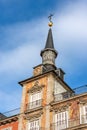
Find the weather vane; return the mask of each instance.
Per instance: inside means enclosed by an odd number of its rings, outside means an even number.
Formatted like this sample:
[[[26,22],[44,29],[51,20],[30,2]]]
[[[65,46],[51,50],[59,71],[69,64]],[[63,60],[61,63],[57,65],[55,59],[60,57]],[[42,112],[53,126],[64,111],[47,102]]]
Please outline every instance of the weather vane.
[[[48,17],[49,21],[48,25],[50,26],[48,27],[52,27],[53,24],[52,19],[53,14],[50,14]]]

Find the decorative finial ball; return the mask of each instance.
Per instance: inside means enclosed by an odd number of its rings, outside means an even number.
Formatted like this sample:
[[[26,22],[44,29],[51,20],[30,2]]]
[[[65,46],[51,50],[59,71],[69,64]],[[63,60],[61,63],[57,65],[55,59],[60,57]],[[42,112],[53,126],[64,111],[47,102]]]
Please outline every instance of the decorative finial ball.
[[[52,27],[53,25],[52,21],[51,23],[50,21],[48,24],[49,27]]]

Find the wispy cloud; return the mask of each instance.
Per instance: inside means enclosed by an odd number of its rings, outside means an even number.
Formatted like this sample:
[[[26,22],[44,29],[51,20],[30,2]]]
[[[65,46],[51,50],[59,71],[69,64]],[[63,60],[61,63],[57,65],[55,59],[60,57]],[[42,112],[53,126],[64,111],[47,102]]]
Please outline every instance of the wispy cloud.
[[[2,48],[0,52],[0,76],[4,73],[8,75],[10,74],[9,79],[15,78],[18,82],[17,78],[21,76],[19,75],[24,75],[24,73],[32,73],[30,72],[32,68],[32,67],[37,65],[37,64],[41,63],[40,52],[44,47],[47,35],[48,30],[47,23],[47,19],[45,18],[40,18],[40,19],[32,21],[31,23],[30,21],[18,23],[9,26],[1,27],[2,32],[2,37],[0,42],[3,44]],[[58,67],[63,67],[70,75],[67,75],[68,78],[71,78],[68,76],[73,76],[71,83],[77,85],[76,83],[72,82],[76,77],[74,76],[82,75],[84,74],[84,70],[87,71],[85,67],[87,66],[86,58],[87,46],[87,4],[84,2],[79,1],[76,3],[70,3],[63,8],[60,13],[56,10],[55,16],[53,19],[54,24],[53,28],[53,32],[55,48],[59,51],[59,56],[56,63],[57,63]],[[7,95],[9,101],[11,97],[12,99],[13,94],[12,92],[9,96]],[[6,93],[1,92],[2,96],[6,94]],[[3,99],[1,99],[0,101],[1,103]],[[16,93],[18,95],[17,90]],[[81,74],[80,72],[81,69]],[[10,101],[9,104],[11,103]]]
[[[77,2],[79,3],[74,3],[70,4],[64,8],[65,9],[61,11],[60,15],[56,13],[55,24],[56,24],[57,22],[57,26],[55,25],[54,34],[56,41],[57,43],[58,41],[58,48],[62,50],[60,51],[65,54],[63,55],[65,59],[67,58],[70,62],[73,57],[76,59],[77,58],[79,60],[86,60],[87,44],[87,14],[86,16],[87,12],[87,4],[86,4],[87,2]],[[66,61],[65,63],[67,63]]]

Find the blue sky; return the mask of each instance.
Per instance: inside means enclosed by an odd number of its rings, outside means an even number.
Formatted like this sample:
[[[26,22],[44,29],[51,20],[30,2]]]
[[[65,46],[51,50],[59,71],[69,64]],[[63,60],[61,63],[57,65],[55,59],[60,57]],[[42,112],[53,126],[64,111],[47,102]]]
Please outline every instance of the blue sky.
[[[22,89],[20,85],[18,85],[18,81],[20,81],[32,76],[33,68],[35,66],[41,63],[40,51],[44,48],[46,40],[49,27],[48,26],[48,18],[47,18],[50,13],[54,13],[53,21],[54,25],[52,29],[55,47],[59,54],[56,60],[56,65],[64,70],[66,74],[65,77],[65,81],[73,88],[81,86],[87,84],[87,48],[87,1],[85,0],[50,0],[36,0],[38,1],[32,0],[0,0],[0,105],[0,111],[2,112],[10,110],[15,108],[20,107],[22,91]]]

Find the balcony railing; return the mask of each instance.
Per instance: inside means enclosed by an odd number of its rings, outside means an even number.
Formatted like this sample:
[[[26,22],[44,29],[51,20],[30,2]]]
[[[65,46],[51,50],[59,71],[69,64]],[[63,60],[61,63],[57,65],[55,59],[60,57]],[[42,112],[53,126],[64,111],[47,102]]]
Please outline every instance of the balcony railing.
[[[81,125],[80,124],[80,118],[76,118],[78,119],[72,119],[68,120],[68,126],[69,128],[77,126]]]
[[[80,116],[82,117],[80,122],[83,124],[87,123],[87,114],[85,115]]]
[[[44,128],[40,127],[35,127],[33,128],[28,129],[30,130],[44,130]]]
[[[37,100],[33,102],[28,103],[27,106],[27,110],[28,110],[40,107],[41,105],[42,107],[42,99],[38,100]]]
[[[61,121],[51,124],[51,130],[59,130],[66,129],[68,127],[67,124],[67,120],[62,120],[64,121]]]
[[[62,93],[56,94],[54,96],[54,100],[57,101],[58,101],[69,98],[74,95],[74,93],[66,92]]]
[[[51,124],[51,129],[49,130],[61,130],[73,127],[79,127],[80,128],[82,124],[86,124],[87,122],[87,115],[82,115],[80,120],[80,118],[74,119],[64,120]]]
[[[16,109],[2,113],[0,113],[0,121],[13,116],[18,115],[19,115],[20,111],[20,108],[16,108]]]

